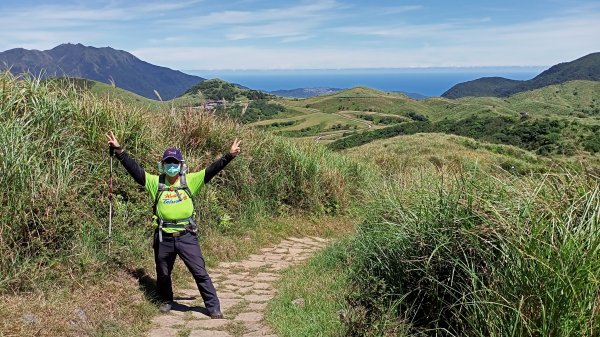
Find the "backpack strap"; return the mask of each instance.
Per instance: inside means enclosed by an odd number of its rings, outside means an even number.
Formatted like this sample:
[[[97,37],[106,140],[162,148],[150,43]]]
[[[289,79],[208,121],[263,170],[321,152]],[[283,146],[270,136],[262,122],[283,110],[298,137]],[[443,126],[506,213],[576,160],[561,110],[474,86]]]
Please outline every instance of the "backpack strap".
[[[178,189],[183,189],[187,194],[192,202],[192,206],[194,201],[193,196],[191,190],[187,184],[186,176],[185,172],[180,175],[180,185]],[[196,212],[194,208],[191,218],[188,218],[189,223],[186,227],[187,230],[196,233],[197,231],[197,224],[195,220],[196,214]]]
[[[186,174],[185,173],[181,173],[179,178],[180,180],[180,186],[176,189],[183,189],[188,195],[191,200],[192,198],[192,203],[193,201],[193,196],[191,191],[188,185],[187,184]]]
[[[156,217],[157,213],[157,206],[161,196],[163,192],[167,190],[165,182],[166,176],[164,173],[159,176],[159,180],[157,194],[156,194],[153,206],[153,213]]]

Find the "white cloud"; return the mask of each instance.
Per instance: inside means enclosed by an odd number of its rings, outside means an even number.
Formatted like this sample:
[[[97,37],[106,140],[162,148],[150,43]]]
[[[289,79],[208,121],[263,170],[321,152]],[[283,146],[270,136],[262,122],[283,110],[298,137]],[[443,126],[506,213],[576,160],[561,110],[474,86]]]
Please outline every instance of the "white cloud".
[[[203,0],[193,0],[189,1],[181,1],[173,3],[163,2],[154,2],[139,4],[131,7],[127,10],[132,10],[143,13],[163,12],[182,9],[189,8],[199,3],[203,2]]]
[[[280,42],[286,42],[306,40],[314,36],[313,32],[323,27],[328,20],[335,16],[336,10],[347,7],[334,0],[315,0],[292,6],[282,4],[281,6],[264,9],[250,10],[230,10],[213,12],[205,15],[160,20],[159,23],[173,28],[188,29],[208,29],[219,32],[215,35],[222,35],[225,39],[233,41],[252,39],[281,38]]]
[[[290,43],[308,40],[314,37],[314,35],[296,35],[294,36],[286,37],[281,40],[282,43]]]
[[[184,2],[174,3],[154,2],[131,5],[120,5],[111,4],[99,6],[67,5],[44,5],[24,8],[18,7],[7,9],[3,9],[3,14],[0,18],[0,24],[11,29],[15,27],[26,27],[32,25],[37,27],[52,28],[71,27],[84,25],[87,26],[96,22],[103,21],[112,21],[116,22],[127,21],[138,18],[143,18],[147,19],[147,15],[152,13],[157,14],[163,14],[168,11],[188,8],[202,1],[199,0],[193,0]]]
[[[383,15],[399,14],[409,12],[420,10],[424,8],[424,6],[418,5],[403,5],[405,6],[401,6],[379,7],[375,7],[371,9],[371,12],[375,12],[376,14]]]
[[[117,3],[113,2],[103,5],[45,5],[30,7],[21,7],[3,8],[0,18],[0,26],[4,27],[0,32],[0,50],[18,47],[38,49],[47,49],[65,42],[78,42],[86,44],[97,44],[99,40],[102,46],[111,45],[111,37],[120,32],[124,31],[128,33],[132,31],[128,25],[131,21],[139,19],[150,20],[164,15],[169,11],[187,8],[198,4],[201,0],[193,0],[175,3],[153,2],[132,5],[125,3]]]
[[[242,25],[267,24],[270,22],[275,22],[286,21],[290,23],[296,20],[325,20],[332,10],[344,7],[334,0],[320,0],[295,6],[286,6],[285,4],[280,7],[274,8],[255,10],[239,11],[240,10],[232,11],[231,10],[215,12],[200,16],[194,16],[163,21],[168,24],[180,27],[210,27],[219,26]]]
[[[528,66],[551,65],[561,62],[573,60],[586,54],[600,50],[597,34],[592,33],[588,31],[575,31],[579,36],[575,38],[565,32],[561,35],[555,35],[550,32],[544,37],[534,34],[524,33],[518,41],[507,34],[501,39],[490,37],[487,42],[470,43],[468,37],[458,43],[390,48],[355,48],[351,46],[344,46],[325,48],[296,48],[292,46],[275,48],[241,47],[183,47],[161,48],[142,48],[132,51],[135,55],[152,63],[163,65],[178,69],[265,69],[370,68],[417,67]]]
[[[596,34],[600,42],[600,13],[589,13],[585,15],[578,15],[550,18],[522,23],[495,25],[492,19],[488,17],[477,19],[453,21],[431,24],[404,24],[359,26],[355,25],[333,28],[332,31],[354,35],[377,36],[395,38],[432,39],[437,40],[441,38],[449,42],[466,40],[473,43],[500,39],[510,41],[526,38],[545,36],[571,36],[575,37],[582,33],[586,35],[590,33]]]
[[[256,38],[284,38],[289,39],[301,37],[306,37],[308,33],[312,30],[314,23],[310,22],[287,22],[281,21],[279,22],[274,22],[262,25],[246,26],[237,26],[230,29],[228,33],[226,33],[226,38],[232,40],[238,40]]]

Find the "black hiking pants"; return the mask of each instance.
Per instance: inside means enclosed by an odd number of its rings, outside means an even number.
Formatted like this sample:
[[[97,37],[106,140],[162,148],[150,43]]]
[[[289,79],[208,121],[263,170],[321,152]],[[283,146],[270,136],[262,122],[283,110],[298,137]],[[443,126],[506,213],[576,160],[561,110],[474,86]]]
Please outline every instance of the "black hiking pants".
[[[197,234],[189,232],[177,237],[169,236],[163,232],[163,241],[159,243],[158,232],[154,233],[154,249],[157,277],[157,289],[160,299],[164,301],[173,301],[173,295],[171,275],[176,256],[179,255],[193,276],[205,305],[209,312],[213,312],[220,311],[220,303],[211,279],[208,274],[205,267],[205,262],[199,244]]]

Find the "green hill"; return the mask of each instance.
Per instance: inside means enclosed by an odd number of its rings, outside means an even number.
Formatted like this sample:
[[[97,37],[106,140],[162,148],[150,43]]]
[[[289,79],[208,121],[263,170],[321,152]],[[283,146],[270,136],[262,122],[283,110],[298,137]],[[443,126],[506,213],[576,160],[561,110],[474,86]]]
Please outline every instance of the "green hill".
[[[517,93],[536,89],[551,85],[564,83],[569,81],[578,80],[600,81],[600,53],[592,53],[576,60],[569,62],[558,64],[552,67],[530,80],[523,81],[511,80],[499,77],[492,77],[484,78],[457,84],[441,95],[442,97],[454,99],[469,96],[485,96],[506,97]]]
[[[121,88],[97,81],[80,78],[66,77],[49,79],[46,81],[54,82],[65,88],[72,88],[79,91],[92,93],[100,98],[111,99],[116,99],[129,104],[135,104],[153,109],[166,108],[167,104],[158,100],[158,96],[154,99],[147,98]]]
[[[521,174],[528,174],[534,172],[546,172],[549,168],[552,160],[514,146],[494,144],[479,142],[467,137],[436,133],[420,133],[416,134],[377,140],[367,144],[347,149],[344,153],[378,165],[386,174],[397,175],[411,171],[418,167],[428,171],[434,169],[441,169],[458,171],[463,168],[472,169],[476,167],[487,172]]]
[[[225,100],[231,102],[244,99],[253,100],[266,99],[273,98],[273,95],[259,91],[241,87],[241,86],[218,79],[212,79],[210,80],[202,81],[193,86],[180,96],[191,95],[198,95],[207,100]]]
[[[507,98],[485,97],[469,97],[453,100],[442,98],[430,98],[416,101],[401,94],[382,92],[368,88],[358,87],[332,94],[300,100],[278,99],[277,103],[285,107],[285,111],[251,124],[285,136],[310,138],[326,143],[336,150],[351,147],[378,139],[423,132],[441,132],[473,137],[484,141],[512,145],[544,153],[563,153],[572,154],[578,151],[598,152],[600,148],[596,134],[600,123],[600,81],[573,81],[517,94]]]

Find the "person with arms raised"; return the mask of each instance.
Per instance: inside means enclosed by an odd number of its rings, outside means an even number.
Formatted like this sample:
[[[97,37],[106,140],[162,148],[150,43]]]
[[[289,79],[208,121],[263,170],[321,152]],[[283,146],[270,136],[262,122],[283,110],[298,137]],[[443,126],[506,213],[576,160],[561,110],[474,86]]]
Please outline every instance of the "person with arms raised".
[[[180,150],[176,148],[169,148],[165,150],[159,165],[160,175],[153,175],[146,172],[124,149],[111,131],[107,136],[109,145],[114,151],[117,158],[136,182],[144,187],[154,201],[153,212],[154,225],[155,231],[153,244],[157,277],[157,291],[161,302],[160,311],[164,313],[169,312],[174,303],[171,276],[176,256],[180,257],[193,276],[203,300],[211,318],[223,318],[218,297],[212,281],[205,268],[205,262],[198,241],[194,207],[192,198],[198,194],[202,188],[234,158],[240,153],[240,142],[236,138],[229,151],[206,168],[198,172],[187,173],[187,166]]]

